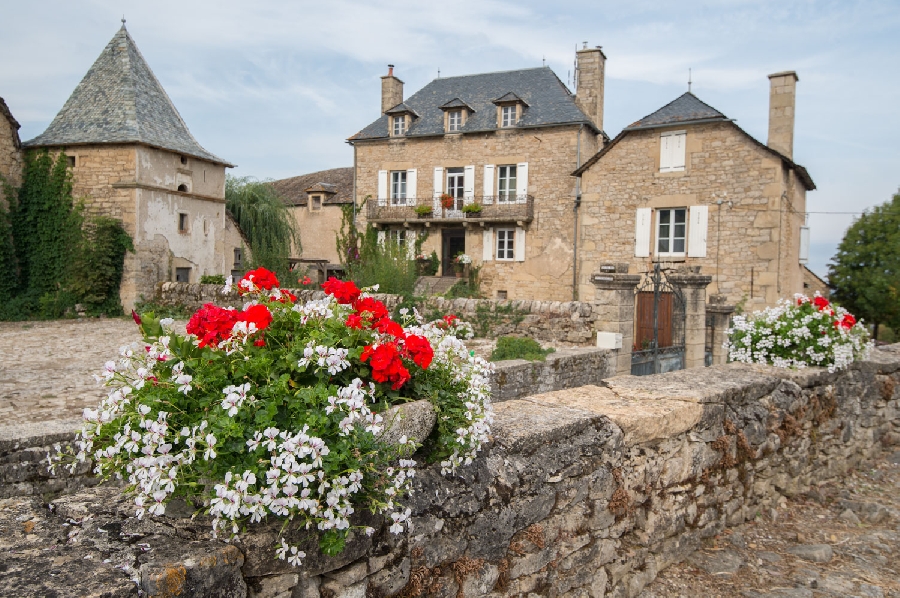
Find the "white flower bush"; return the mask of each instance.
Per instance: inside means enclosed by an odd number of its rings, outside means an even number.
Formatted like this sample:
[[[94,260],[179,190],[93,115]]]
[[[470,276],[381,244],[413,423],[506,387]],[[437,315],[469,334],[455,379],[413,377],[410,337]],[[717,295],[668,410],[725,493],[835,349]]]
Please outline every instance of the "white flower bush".
[[[812,299],[802,294],[795,295],[794,301],[782,300],[774,307],[752,313],[748,316],[738,315],[733,318],[733,325],[728,331],[729,338],[725,345],[731,360],[740,362],[768,364],[783,368],[804,368],[810,366],[826,367],[832,372],[845,368],[857,359],[865,359],[873,345],[865,326],[842,307],[831,304],[817,293]]]
[[[119,360],[107,362],[97,378],[111,390],[96,409],[86,409],[74,454],[57,456],[72,466],[93,459],[97,475],[124,477],[133,496],[135,517],[163,515],[169,500],[179,496],[197,505],[212,518],[212,533],[234,537],[249,525],[277,516],[316,532],[322,553],[339,554],[353,525],[352,514],[363,508],[386,516],[393,534],[405,531],[411,513],[399,501],[409,490],[418,463],[407,457],[418,447],[404,436],[399,447],[382,443],[384,410],[409,400],[428,399],[435,407],[439,420],[421,452],[449,475],[472,460],[489,437],[492,418],[489,382],[491,364],[471,355],[455,333],[471,335],[471,327],[452,316],[426,324],[416,312],[405,312],[403,324],[391,320],[385,306],[348,283],[332,280],[325,284],[328,298],[300,305],[288,291],[279,289],[274,275],[261,269],[249,273],[236,286],[249,300],[242,311],[206,305],[190,319],[187,337],[173,334],[171,321],[135,317],[145,336],[144,344],[122,348]],[[306,553],[280,536],[275,555],[298,566]]]

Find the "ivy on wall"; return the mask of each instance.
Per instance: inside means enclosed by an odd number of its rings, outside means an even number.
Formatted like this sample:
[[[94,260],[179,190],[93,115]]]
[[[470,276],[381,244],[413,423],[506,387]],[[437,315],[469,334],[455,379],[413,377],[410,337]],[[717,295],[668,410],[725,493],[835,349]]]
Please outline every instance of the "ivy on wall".
[[[118,293],[123,271],[125,252],[133,249],[131,240],[120,222],[104,216],[93,216],[85,218],[83,208],[72,196],[72,175],[68,169],[65,154],[60,153],[55,160],[47,150],[26,153],[22,186],[15,190],[7,184],[3,186],[8,208],[0,208],[0,319],[9,320],[61,317],[71,312],[78,303],[88,315],[113,315],[122,313]]]

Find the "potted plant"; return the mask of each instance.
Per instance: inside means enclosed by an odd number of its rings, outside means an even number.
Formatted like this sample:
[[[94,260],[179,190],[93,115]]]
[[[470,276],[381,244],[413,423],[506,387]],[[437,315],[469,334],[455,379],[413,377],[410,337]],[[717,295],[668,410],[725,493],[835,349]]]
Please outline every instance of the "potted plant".
[[[453,264],[456,278],[462,278],[464,273],[468,267],[472,262],[471,257],[464,253],[458,253],[453,260]]]
[[[440,196],[441,205],[443,209],[448,210],[453,208],[455,203],[455,198],[447,193],[445,193]]]
[[[462,210],[467,218],[474,218],[479,217],[483,209],[482,205],[478,203],[471,203],[463,206]]]
[[[425,218],[433,213],[433,209],[430,205],[424,204],[420,204],[415,206],[414,210],[419,218]]]

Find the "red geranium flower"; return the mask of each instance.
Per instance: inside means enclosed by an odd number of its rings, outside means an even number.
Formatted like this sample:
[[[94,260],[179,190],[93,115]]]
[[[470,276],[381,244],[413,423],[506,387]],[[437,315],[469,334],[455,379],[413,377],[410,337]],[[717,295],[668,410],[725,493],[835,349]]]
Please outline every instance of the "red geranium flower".
[[[136,310],[132,310],[131,313],[133,319],[138,326],[141,326],[142,322],[140,316],[134,311]]]
[[[252,288],[247,289],[250,285],[244,282],[247,281],[259,289],[269,290],[280,285],[274,273],[264,268],[257,268],[246,273],[239,282],[238,287],[239,295],[256,290]]]
[[[379,320],[388,317],[389,313],[388,309],[382,302],[370,297],[364,298],[353,300],[353,308],[363,319],[367,319],[371,321]]]
[[[216,346],[222,341],[230,338],[234,324],[238,319],[238,312],[221,308],[213,304],[207,303],[191,316],[186,328],[187,333],[198,336],[199,342],[198,346],[202,348],[209,345]]]
[[[309,276],[305,276],[301,279],[298,279],[298,282],[303,285],[308,285],[312,283],[312,282]]]
[[[342,304],[350,304],[360,297],[361,292],[357,287],[353,281],[341,281],[331,276],[322,286],[323,290],[328,294],[333,295],[338,302]]]
[[[365,347],[360,357],[362,362],[370,361],[372,369],[372,376],[375,381],[381,383],[390,382],[392,390],[398,390],[410,378],[410,374],[403,364],[395,343],[386,343],[375,347],[370,345]]]
[[[251,306],[246,310],[238,315],[237,320],[255,324],[257,331],[261,331],[268,327],[272,320],[272,316],[270,310],[264,305],[260,304],[256,304]]]
[[[399,339],[406,338],[402,326],[399,324],[388,318],[382,318],[376,322],[374,328],[383,334],[391,335]]]
[[[857,322],[856,318],[851,314],[845,314],[843,318],[840,322],[840,326],[846,329],[852,328]]]
[[[813,305],[820,311],[822,311],[829,306],[829,301],[821,296],[816,296],[813,300]]]
[[[433,350],[429,342],[425,337],[417,335],[407,335],[404,344],[406,354],[413,359],[413,361],[423,369],[427,369],[433,358]]]

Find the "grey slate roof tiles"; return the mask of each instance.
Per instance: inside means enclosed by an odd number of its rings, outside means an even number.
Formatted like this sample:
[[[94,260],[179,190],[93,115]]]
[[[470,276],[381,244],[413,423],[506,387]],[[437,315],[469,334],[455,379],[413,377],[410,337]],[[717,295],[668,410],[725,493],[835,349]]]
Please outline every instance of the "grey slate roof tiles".
[[[321,192],[325,195],[323,199],[323,205],[332,205],[352,203],[353,185],[353,167],[341,167],[274,181],[270,183],[288,206],[306,206],[308,201],[308,193]]]
[[[453,100],[460,100],[473,110],[460,131],[466,133],[497,130],[496,106],[492,102],[510,92],[527,104],[516,127],[522,128],[568,124],[586,124],[595,127],[591,120],[576,105],[574,96],[548,67],[537,68],[435,79],[403,102],[419,115],[407,129],[406,137],[441,135],[445,134],[443,109]],[[350,141],[385,138],[389,136],[387,115],[383,115],[350,139]]]
[[[228,166],[232,165],[204,149],[193,137],[178,112],[123,25],[110,41],[47,129],[40,135],[24,144],[29,147],[64,146],[73,145],[125,143],[139,143],[199,158]]]
[[[719,119],[728,120],[726,116],[702,101],[689,91],[658,110],[625,128],[627,129],[642,128],[656,126],[674,125],[693,121]]]

